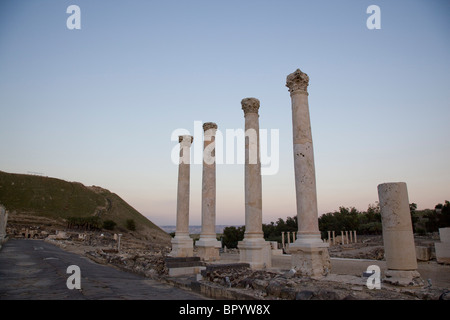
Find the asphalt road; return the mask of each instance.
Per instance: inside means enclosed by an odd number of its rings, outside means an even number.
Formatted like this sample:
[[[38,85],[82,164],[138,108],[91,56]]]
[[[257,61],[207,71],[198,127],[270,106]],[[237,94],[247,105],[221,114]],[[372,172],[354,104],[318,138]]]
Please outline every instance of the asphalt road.
[[[199,300],[204,298],[200,295],[177,288],[137,275],[118,270],[112,267],[97,264],[86,258],[63,250],[49,243],[38,240],[9,240],[0,251],[0,300],[108,300]],[[71,265],[79,266],[81,273],[81,290],[75,289],[68,289],[66,282],[72,274],[67,272],[67,268]]]

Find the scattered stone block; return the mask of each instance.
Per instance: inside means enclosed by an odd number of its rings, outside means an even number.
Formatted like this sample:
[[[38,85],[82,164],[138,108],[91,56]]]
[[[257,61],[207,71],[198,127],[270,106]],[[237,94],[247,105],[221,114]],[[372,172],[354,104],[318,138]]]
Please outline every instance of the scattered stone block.
[[[431,249],[430,247],[420,246],[416,246],[415,251],[416,249],[416,257],[418,261],[427,261],[431,260]]]
[[[264,280],[256,279],[253,281],[252,282],[252,287],[256,290],[258,290],[265,291],[269,284],[269,282]]]
[[[314,292],[307,290],[302,290],[304,291],[297,292],[296,295],[295,300],[311,300],[314,295]]]
[[[440,238],[440,242],[436,242],[435,244],[436,258],[437,262],[443,264],[450,264],[450,228],[440,228],[439,231]]]
[[[282,288],[280,294],[280,298],[286,300],[294,300],[296,299],[296,295],[297,293],[295,289],[293,288],[292,288],[284,287],[286,288]]]
[[[165,264],[168,270],[169,276],[176,277],[174,276],[189,275],[200,274],[203,270],[207,269],[202,261],[200,261],[200,257],[166,257]]]

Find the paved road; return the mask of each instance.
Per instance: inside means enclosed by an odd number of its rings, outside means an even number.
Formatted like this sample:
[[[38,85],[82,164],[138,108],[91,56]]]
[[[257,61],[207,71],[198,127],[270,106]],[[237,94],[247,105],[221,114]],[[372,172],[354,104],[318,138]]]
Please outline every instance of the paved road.
[[[196,300],[205,299],[200,295],[180,289],[137,275],[118,270],[111,267],[97,264],[84,257],[65,251],[49,243],[38,240],[9,240],[0,251],[0,299],[28,299],[61,300],[65,299],[80,300]],[[72,274],[66,274],[69,265],[76,265],[80,267],[81,273],[81,290],[68,290],[66,283],[68,278]]]

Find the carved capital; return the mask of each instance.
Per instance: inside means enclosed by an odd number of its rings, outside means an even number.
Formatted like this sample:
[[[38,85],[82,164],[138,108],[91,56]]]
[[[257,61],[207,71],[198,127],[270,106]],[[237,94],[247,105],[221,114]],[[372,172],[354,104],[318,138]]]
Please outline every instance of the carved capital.
[[[244,111],[244,115],[246,115],[249,113],[254,113],[258,114],[258,111],[260,106],[260,102],[258,99],[254,98],[246,98],[241,101],[242,109]]]
[[[212,132],[216,132],[215,131],[218,127],[216,123],[211,122],[207,122],[203,124],[203,129],[205,132],[212,129],[215,130]]]
[[[192,144],[193,140],[193,136],[187,135],[182,135],[184,136],[179,136],[179,143],[190,146]]]
[[[291,95],[295,93],[300,93],[308,95],[307,88],[309,84],[309,76],[305,73],[304,73],[299,69],[296,70],[296,71],[292,73],[287,76],[286,85],[289,89],[289,91]]]

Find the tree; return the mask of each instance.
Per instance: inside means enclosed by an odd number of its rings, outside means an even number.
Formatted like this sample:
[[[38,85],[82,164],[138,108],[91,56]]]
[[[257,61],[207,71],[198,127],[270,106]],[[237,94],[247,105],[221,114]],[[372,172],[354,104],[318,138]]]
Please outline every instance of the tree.
[[[412,224],[413,232],[416,233],[416,224],[419,220],[419,217],[417,213],[416,215],[417,205],[416,203],[412,203],[410,204],[409,205],[411,218]]]
[[[445,202],[445,203],[442,208],[441,212],[440,227],[442,228],[446,227],[450,227],[450,203],[447,199]]]
[[[380,209],[378,204],[370,204],[366,212],[359,212],[355,207],[340,207],[338,212],[336,211],[324,214],[319,218],[319,228],[322,232],[323,237],[327,237],[327,231],[347,231],[355,230],[360,234],[380,234],[382,230]]]
[[[228,226],[230,227],[225,227],[223,231],[223,244],[228,248],[237,248],[238,242],[243,240],[245,231],[245,226],[238,227],[232,226]]]

